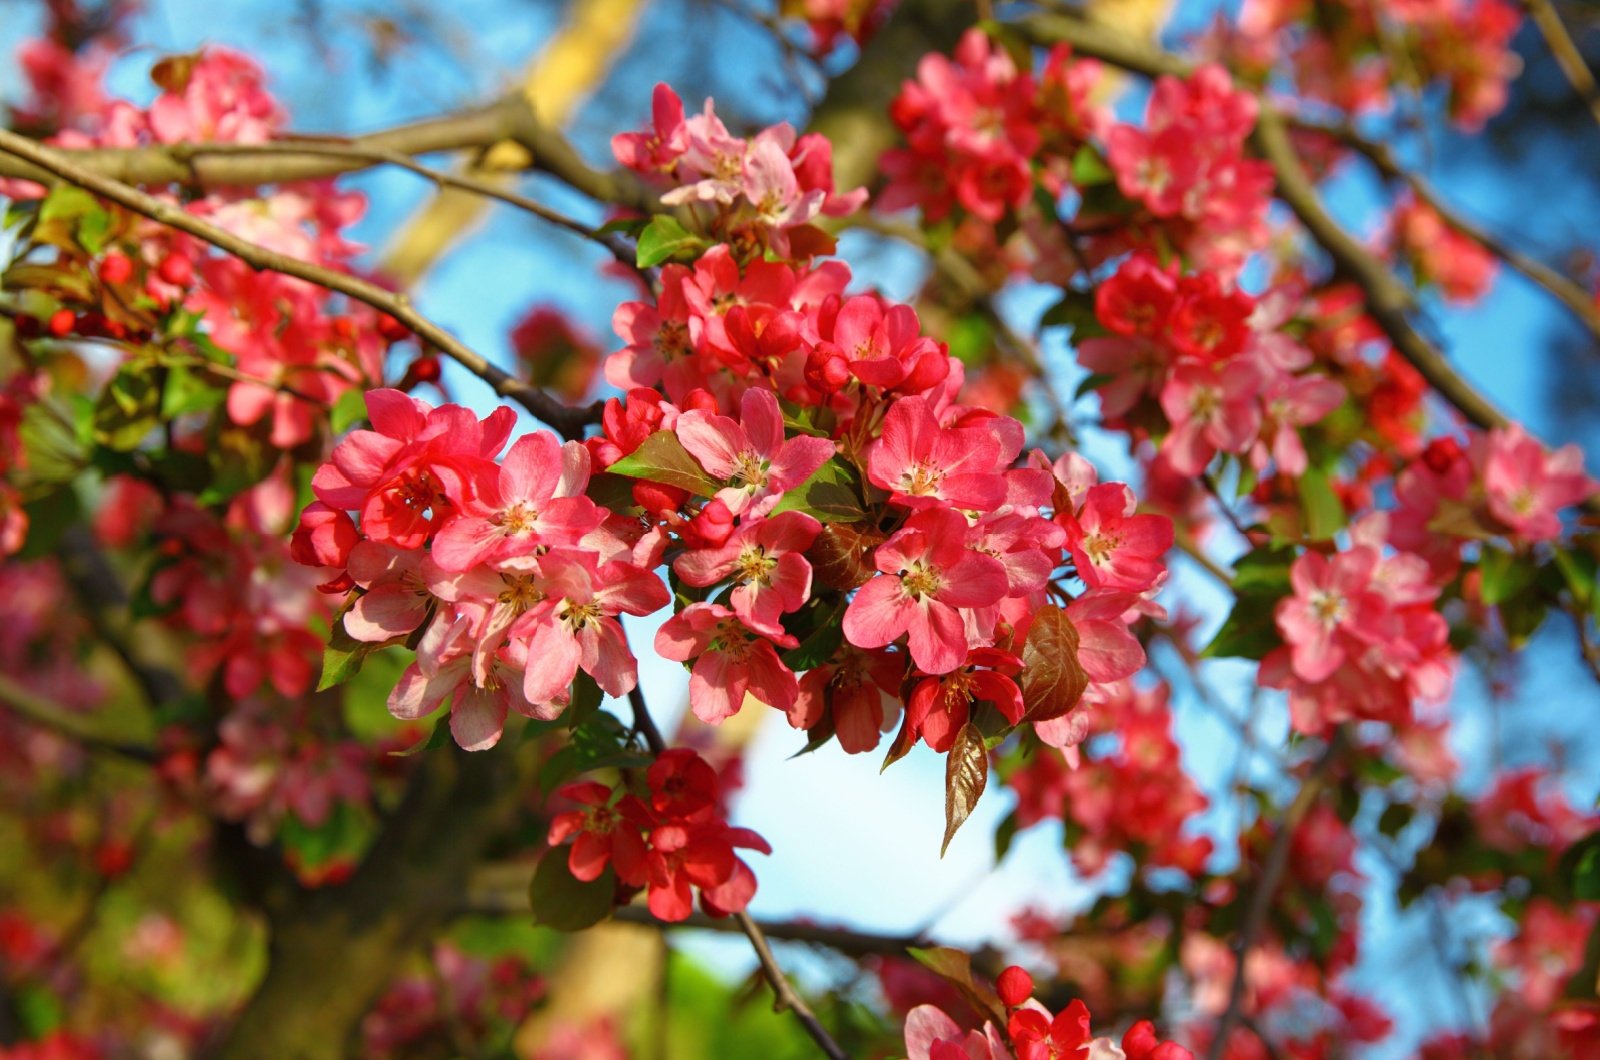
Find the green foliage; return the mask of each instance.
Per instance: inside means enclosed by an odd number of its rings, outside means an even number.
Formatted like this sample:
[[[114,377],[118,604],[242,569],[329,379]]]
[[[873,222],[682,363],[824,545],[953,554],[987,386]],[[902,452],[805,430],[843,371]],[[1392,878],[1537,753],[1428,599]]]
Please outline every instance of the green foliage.
[[[722,485],[711,477],[682,445],[675,434],[669,431],[658,431],[648,436],[633,453],[628,454],[607,469],[607,473],[652,481],[677,487],[710,499]]]
[[[545,761],[539,772],[538,780],[541,796],[546,799],[558,786],[579,775],[606,768],[641,768],[649,765],[652,759],[631,747],[628,732],[620,720],[610,713],[598,710],[572,731],[567,744]]]
[[[822,522],[856,522],[866,518],[867,514],[860,499],[861,485],[859,475],[852,466],[836,455],[822,465],[800,485],[786,492],[771,514],[775,515],[787,511],[798,511],[812,516]]]
[[[610,916],[616,889],[615,874],[610,866],[594,881],[582,881],[573,876],[568,865],[568,847],[559,847],[551,850],[540,860],[530,883],[529,896],[534,924],[563,932],[575,932],[591,927]]]
[[[687,231],[676,218],[668,214],[661,214],[654,217],[639,235],[637,244],[636,263],[640,268],[652,267],[674,259],[692,262],[708,244],[706,240]]]

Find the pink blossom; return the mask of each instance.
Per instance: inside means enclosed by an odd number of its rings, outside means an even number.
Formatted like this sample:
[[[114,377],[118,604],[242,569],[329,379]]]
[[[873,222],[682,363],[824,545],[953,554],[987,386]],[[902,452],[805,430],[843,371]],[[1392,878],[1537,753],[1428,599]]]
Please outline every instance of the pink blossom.
[[[720,548],[689,550],[675,559],[674,568],[687,584],[706,588],[732,576],[735,583],[729,598],[734,611],[749,628],[766,635],[783,636],[780,615],[797,610],[810,596],[812,569],[803,554],[820,532],[820,523],[812,516],[798,512],[785,512],[768,518],[744,522]]]
[[[462,748],[470,751],[490,749],[500,740],[509,710],[534,718],[550,714],[533,707],[522,694],[524,656],[508,648],[494,653],[491,664],[481,676],[474,676],[474,659],[469,643],[471,618],[462,614],[451,625],[438,652],[418,652],[417,660],[407,667],[388,699],[389,712],[399,719],[413,720],[426,717],[450,697],[450,726],[453,737]]]
[[[1137,501],[1130,487],[1117,483],[1104,483],[1088,488],[1077,513],[1058,513],[1058,519],[1066,531],[1066,547],[1070,550],[1078,575],[1090,589],[1107,588],[1139,593],[1152,588],[1165,571],[1164,556],[1172,547],[1175,533],[1171,519],[1157,514],[1136,514]]]
[[[771,640],[750,636],[733,611],[719,605],[704,602],[694,603],[663,623],[655,639],[655,649],[664,658],[682,662],[694,661],[690,681],[690,707],[697,718],[709,724],[718,724],[738,712],[747,697],[786,712],[793,707],[799,692],[794,674],[779,658]],[[781,642],[791,648],[796,642],[790,636]]]
[[[1582,451],[1572,443],[1552,453],[1527,434],[1519,424],[1491,431],[1482,472],[1490,513],[1529,541],[1551,540],[1561,535],[1560,509],[1583,502],[1596,491],[1596,483],[1584,472]]]
[[[785,440],[782,416],[776,397],[765,389],[751,388],[742,396],[740,420],[690,409],[678,418],[677,438],[711,476],[728,483],[715,494],[733,514],[751,517],[763,515],[776,506],[784,492],[799,485],[834,455],[834,443],[822,438],[801,436]]]
[[[980,428],[942,428],[924,398],[907,396],[893,403],[884,422],[882,436],[870,448],[866,467],[871,483],[891,491],[892,502],[916,509],[930,509],[937,506],[982,511],[993,510],[1006,500],[1005,479],[998,473],[1002,449],[995,434]]]
[[[1176,367],[1161,391],[1160,403],[1173,427],[1161,449],[1179,473],[1200,475],[1217,451],[1244,453],[1255,440],[1261,421],[1259,398],[1264,379],[1258,364],[1240,357],[1219,368],[1190,364]]]
[[[1006,570],[997,558],[967,548],[968,527],[964,517],[949,508],[936,508],[915,513],[903,528],[876,549],[873,562],[880,572],[857,591],[844,616],[844,632],[851,643],[864,648],[885,647],[908,633],[911,656],[918,668],[930,675],[946,674],[961,665],[967,657],[968,639],[962,610],[987,607],[998,602],[1007,592]]]

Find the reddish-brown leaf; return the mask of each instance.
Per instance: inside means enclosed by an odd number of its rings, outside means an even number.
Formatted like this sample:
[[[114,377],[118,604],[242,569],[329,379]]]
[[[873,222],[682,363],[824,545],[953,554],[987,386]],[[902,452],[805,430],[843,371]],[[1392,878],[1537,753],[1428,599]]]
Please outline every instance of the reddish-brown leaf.
[[[825,524],[812,545],[805,554],[813,569],[813,577],[823,585],[842,591],[858,588],[877,573],[871,562],[872,550],[886,539],[886,535],[869,523],[830,522]]]
[[[1053,604],[1045,604],[1035,615],[1022,651],[1023,668],[1020,684],[1026,710],[1024,720],[1034,722],[1051,720],[1067,714],[1078,704],[1088,684],[1088,678],[1078,658],[1079,634],[1063,609]]]
[[[953,837],[975,807],[985,788],[988,774],[988,753],[983,736],[978,727],[969,721],[959,732],[947,756],[946,779],[946,828],[940,856],[946,852]]]
[[[1004,1027],[1006,1021],[1005,1010],[994,990],[973,978],[970,955],[963,951],[949,947],[909,948],[907,952],[917,961],[956,988],[979,1015]]]

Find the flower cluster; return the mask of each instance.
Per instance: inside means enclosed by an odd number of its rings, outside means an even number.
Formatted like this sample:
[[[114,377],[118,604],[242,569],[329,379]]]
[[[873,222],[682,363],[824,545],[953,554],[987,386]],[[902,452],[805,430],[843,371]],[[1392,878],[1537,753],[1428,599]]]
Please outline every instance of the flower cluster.
[[[331,569],[331,589],[361,589],[342,619],[345,634],[370,645],[414,639],[417,655],[388,700],[392,714],[410,720],[430,714],[449,698],[451,729],[461,747],[483,750],[499,741],[508,711],[551,720],[564,712],[576,673],[583,668],[608,695],[625,696],[637,682],[636,663],[616,616],[649,614],[668,603],[669,592],[653,572],[661,550],[609,527],[610,515],[587,497],[589,450],[544,431],[522,436],[497,464],[514,416],[504,407],[482,420],[456,404],[436,408],[396,390],[374,390],[366,395],[372,429],[355,430],[339,444],[311,481],[317,501],[305,510],[295,540],[301,560]]]
[[[886,151],[879,164],[890,180],[877,202],[880,208],[891,211],[920,206],[928,222],[941,221],[957,209],[992,225],[1009,212],[1021,210],[1033,197],[1036,163],[1047,186],[1059,194],[1075,150],[1089,135],[1099,133],[1106,121],[1102,109],[1089,99],[1100,72],[1094,63],[1071,63],[1066,47],[1057,47],[1038,76],[1020,70],[1012,56],[977,28],[965,33],[951,59],[934,52],[920,59],[917,80],[905,82],[889,113],[907,139],[907,146]]]
[[[1293,593],[1278,603],[1274,619],[1285,644],[1261,660],[1260,681],[1264,686],[1288,690],[1293,727],[1307,734],[1325,733],[1340,722],[1361,718],[1407,724],[1414,700],[1440,701],[1450,691],[1454,655],[1448,643],[1448,623],[1432,606],[1439,593],[1425,559],[1410,553],[1385,553],[1383,538],[1384,520],[1380,517],[1364,520],[1351,529],[1352,545],[1330,557],[1311,550],[1297,558],[1289,571]]]
[[[1033,997],[1033,978],[1017,965],[1004,969],[997,980],[997,994],[1009,1017],[1004,1031],[988,1020],[980,1030],[965,1031],[943,1010],[927,1003],[911,1010],[905,1022],[905,1041],[909,1060],[1014,1060],[1065,1060],[1082,1056],[1103,1060],[1193,1060],[1193,1053],[1175,1043],[1159,1041],[1150,1020],[1137,1021],[1125,1032],[1120,1045],[1108,1038],[1093,1036],[1089,1011],[1081,1000],[1075,1000],[1056,1015]]]
[[[1396,205],[1390,217],[1388,239],[1391,251],[1408,263],[1413,276],[1418,283],[1435,285],[1446,301],[1458,304],[1474,304],[1487,293],[1493,281],[1498,263],[1493,254],[1480,243],[1448,224],[1433,206],[1407,193]]]
[[[1180,750],[1172,731],[1172,716],[1165,684],[1141,691],[1125,681],[1098,692],[1079,739],[1090,738],[1086,757],[1075,747],[1065,755],[1043,747],[1022,766],[1006,773],[1007,784],[1018,794],[1017,823],[1020,829],[1051,818],[1065,820],[1074,867],[1086,875],[1099,874],[1118,853],[1132,853],[1144,866],[1177,868],[1191,875],[1200,875],[1213,848],[1210,839],[1186,834],[1186,824],[1205,810],[1208,801],[1182,766]]]
[[[1463,546],[1474,539],[1503,538],[1520,548],[1558,538],[1562,532],[1561,510],[1584,502],[1600,488],[1585,471],[1582,451],[1574,444],[1551,452],[1516,424],[1486,432],[1470,430],[1466,446],[1448,435],[1436,439],[1396,479],[1395,494],[1398,506],[1389,518],[1389,540],[1397,547],[1426,557],[1438,581],[1448,581],[1458,568]]]
[[[1216,273],[1181,274],[1175,264],[1163,266],[1154,255],[1142,252],[1128,256],[1094,294],[1097,319],[1111,334],[1082,340],[1077,347],[1081,364],[1107,378],[1099,390],[1106,418],[1118,423],[1148,422],[1148,400],[1155,399],[1170,428],[1161,441],[1161,453],[1174,471],[1184,475],[1199,475],[1219,451],[1247,456],[1259,471],[1271,464],[1288,476],[1305,472],[1308,458],[1298,429],[1317,422],[1344,401],[1344,388],[1319,372],[1305,370],[1313,364],[1313,353],[1280,329],[1299,307],[1298,291],[1291,287],[1277,288],[1258,298],[1219,280]]]
[[[619,885],[633,893],[648,887],[648,908],[658,919],[674,922],[686,919],[694,909],[694,891],[698,891],[700,908],[710,916],[726,916],[744,910],[756,891],[756,877],[735,851],[746,848],[771,853],[767,842],[751,830],[729,826],[720,811],[718,777],[713,767],[691,749],[675,748],[660,753],[644,775],[647,791],[641,795],[592,781],[565,786],[558,794],[584,807],[557,815],[551,823],[547,841],[555,850],[546,856],[565,856],[570,873],[580,881],[597,881],[610,867]],[[571,838],[570,846],[558,846]]]
[[[1117,123],[1106,132],[1107,157],[1123,195],[1144,205],[1151,215],[1166,223],[1175,241],[1191,261],[1225,275],[1236,273],[1248,255],[1266,241],[1266,212],[1274,182],[1270,163],[1244,158],[1244,143],[1256,123],[1258,104],[1253,93],[1233,87],[1228,73],[1220,66],[1206,64],[1185,80],[1165,75],[1157,79],[1147,105],[1144,127]]]
[[[834,187],[831,143],[819,134],[798,135],[787,123],[770,126],[748,139],[733,136],[715,113],[712,100],[707,99],[703,113],[686,119],[682,102],[669,86],[660,83],[654,90],[651,128],[640,132],[619,134],[612,139],[613,154],[623,165],[668,188],[661,200],[669,206],[695,206],[713,232],[733,244],[753,248],[770,247],[782,257],[808,258],[810,247],[828,244],[827,237],[811,223],[820,217],[841,217],[857,211],[867,198],[865,188],[838,194]]]
[[[1388,6],[1351,2],[1327,9],[1294,0],[1247,0],[1235,24],[1218,34],[1220,46],[1238,65],[1263,81],[1286,54],[1293,83],[1301,95],[1361,115],[1387,111],[1395,105],[1389,83],[1404,79],[1419,89],[1436,82],[1446,90],[1449,116],[1463,130],[1476,131],[1505,106],[1509,83],[1522,66],[1510,45],[1522,21],[1522,10],[1505,0],[1413,0]]]

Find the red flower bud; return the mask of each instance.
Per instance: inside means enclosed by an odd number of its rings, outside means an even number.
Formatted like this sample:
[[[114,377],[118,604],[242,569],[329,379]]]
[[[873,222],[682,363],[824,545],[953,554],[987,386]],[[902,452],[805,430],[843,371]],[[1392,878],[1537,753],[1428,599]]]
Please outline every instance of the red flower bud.
[[[125,284],[133,276],[133,265],[128,257],[118,252],[113,251],[107,254],[100,265],[99,272],[100,279],[105,283],[115,285]]]
[[[74,329],[76,325],[76,315],[72,310],[63,308],[55,312],[49,319],[47,327],[51,334],[59,338],[69,335]]]
[[[677,511],[687,497],[687,492],[683,489],[653,482],[641,481],[634,484],[632,492],[634,501],[651,514],[667,511]]]
[[[1034,984],[1030,974],[1018,966],[1009,966],[1001,973],[997,982],[997,991],[1004,1004],[1009,1008],[1015,1008],[1021,1005],[1032,995]]]
[[[164,281],[175,286],[185,287],[192,281],[194,272],[193,262],[185,255],[174,252],[168,254],[159,264],[157,270],[159,277]]]

